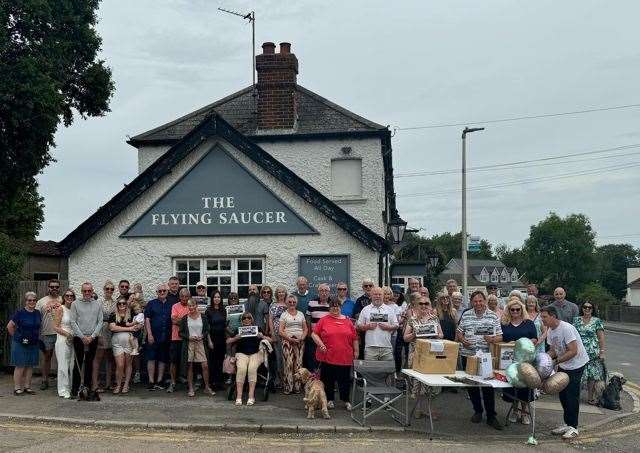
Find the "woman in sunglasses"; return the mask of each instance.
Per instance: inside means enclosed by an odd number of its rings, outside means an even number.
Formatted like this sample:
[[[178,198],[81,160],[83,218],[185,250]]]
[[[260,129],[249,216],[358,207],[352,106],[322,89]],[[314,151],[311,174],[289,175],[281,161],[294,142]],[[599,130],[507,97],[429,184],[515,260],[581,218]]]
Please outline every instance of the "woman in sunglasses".
[[[14,381],[14,393],[16,396],[35,393],[31,388],[31,382],[33,367],[38,366],[39,362],[39,351],[38,344],[42,319],[41,312],[36,309],[37,298],[36,293],[30,291],[25,294],[25,304],[24,308],[17,310],[8,323],[6,327],[9,334],[12,338],[10,364],[15,367],[13,375]]]
[[[58,365],[57,370],[57,390],[60,397],[67,399],[71,397],[72,374],[74,367],[73,330],[71,326],[70,308],[76,297],[75,292],[69,288],[63,293],[63,304],[54,312],[54,328],[57,334],[57,338],[55,348],[55,352]]]
[[[102,330],[98,338],[98,343],[92,369],[93,375],[93,382],[99,382],[99,373],[104,360],[106,363],[106,388],[110,388],[112,375],[113,374],[112,365],[114,361],[113,357],[111,344],[112,334],[110,330],[108,321],[116,308],[116,302],[113,297],[115,288],[113,281],[107,279],[103,286],[103,296],[101,300],[105,322]],[[99,385],[96,391],[100,393],[104,392],[104,388]]]
[[[421,297],[419,301],[415,304],[412,315],[407,321],[405,327],[403,336],[405,342],[409,343],[408,368],[412,368],[415,354],[415,344],[417,339],[439,339],[443,338],[443,332],[437,314],[433,309],[430,300],[425,297]],[[427,402],[422,396],[434,397],[441,392],[441,387],[431,387],[427,386],[412,378],[410,382],[409,394],[411,398],[415,399],[424,406]],[[419,418],[426,414],[426,408],[424,407],[419,411],[416,405],[415,417]]]
[[[235,405],[240,407],[243,403],[242,398],[245,380],[248,380],[249,387],[247,403],[247,407],[255,404],[255,391],[257,380],[257,371],[262,361],[262,355],[260,352],[260,342],[264,339],[271,341],[270,337],[265,336],[261,328],[257,326],[251,313],[246,312],[241,315],[241,324],[234,336],[227,339],[227,343],[235,345],[236,349],[235,357],[236,359],[236,395]],[[256,327],[257,333],[253,334],[250,329],[243,329],[251,326]]]
[[[131,355],[132,349],[132,345],[130,340],[133,333],[143,328],[142,325],[133,322],[133,316],[128,306],[128,297],[122,296],[117,299],[115,312],[111,314],[109,321],[109,327],[113,334],[112,339],[112,346],[116,367],[115,377],[116,381],[113,391],[114,394],[125,394],[129,392],[129,384],[132,372],[132,360]]]
[[[289,294],[286,299],[287,309],[281,316],[279,322],[279,338],[281,339],[284,359],[283,386],[284,390],[284,394],[296,393],[300,393],[300,382],[294,379],[295,374],[302,365],[305,340],[308,333],[308,328],[304,314],[297,309],[298,299],[294,294]]]
[[[598,401],[595,397],[595,383],[598,381],[606,381],[604,366],[605,350],[604,325],[602,320],[597,315],[597,306],[590,301],[586,301],[580,307],[579,316],[574,318],[573,323],[579,333],[589,358],[589,362],[585,366],[582,376],[582,385],[586,384],[588,393],[588,403],[592,405],[598,405]]]
[[[534,322],[530,320],[525,306],[521,299],[517,296],[511,296],[508,301],[504,309],[501,320],[503,336],[503,342],[509,342],[516,341],[521,338],[528,338],[532,340],[535,345],[538,341],[538,334]],[[528,426],[531,422],[529,404],[533,399],[533,390],[526,388],[509,388],[504,390],[502,399],[513,404],[509,416],[509,420],[512,424],[518,421]],[[521,410],[518,410],[518,401],[520,401]]]

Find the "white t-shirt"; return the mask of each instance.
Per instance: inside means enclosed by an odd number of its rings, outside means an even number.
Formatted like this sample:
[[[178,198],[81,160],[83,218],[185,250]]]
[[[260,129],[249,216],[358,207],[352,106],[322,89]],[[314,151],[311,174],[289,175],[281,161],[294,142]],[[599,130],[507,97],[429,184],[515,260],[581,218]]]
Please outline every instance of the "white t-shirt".
[[[372,322],[384,322],[382,321],[376,321],[376,317],[385,316],[386,314],[387,324],[398,326],[396,311],[388,305],[383,304],[377,307],[372,303],[362,309],[358,318],[357,325],[363,325]],[[392,346],[391,341],[392,331],[388,330],[384,330],[378,326],[372,330],[367,330],[365,334],[365,347],[371,346],[391,348]]]
[[[195,319],[194,319],[187,315],[187,324],[190,337],[202,337],[202,333],[203,325],[202,318],[203,317],[199,316]]]
[[[547,343],[551,349],[555,351],[557,357],[562,356],[568,349],[568,344],[576,340],[578,350],[577,354],[569,360],[559,363],[559,368],[567,370],[575,370],[585,365],[589,360],[588,355],[583,345],[580,335],[573,325],[564,321],[560,321],[560,324],[554,329],[549,328],[547,332]]]

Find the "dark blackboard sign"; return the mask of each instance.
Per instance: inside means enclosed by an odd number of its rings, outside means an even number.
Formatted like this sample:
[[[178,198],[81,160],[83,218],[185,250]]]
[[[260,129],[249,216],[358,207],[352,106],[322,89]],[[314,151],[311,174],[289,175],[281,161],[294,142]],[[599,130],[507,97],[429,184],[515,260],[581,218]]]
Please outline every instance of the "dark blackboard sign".
[[[332,294],[336,294],[336,284],[341,281],[346,283],[350,287],[350,255],[299,255],[298,276],[305,276],[308,280],[310,289],[312,293],[317,294],[317,288],[319,284],[325,283],[330,286]]]

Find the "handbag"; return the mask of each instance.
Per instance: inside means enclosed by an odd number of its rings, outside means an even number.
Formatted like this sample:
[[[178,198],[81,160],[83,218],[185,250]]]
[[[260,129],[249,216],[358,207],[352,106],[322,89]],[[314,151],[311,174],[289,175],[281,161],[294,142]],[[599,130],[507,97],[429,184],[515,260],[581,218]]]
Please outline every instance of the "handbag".
[[[222,369],[223,373],[231,375],[236,374],[236,358],[229,355],[226,355],[223,361],[223,364]]]

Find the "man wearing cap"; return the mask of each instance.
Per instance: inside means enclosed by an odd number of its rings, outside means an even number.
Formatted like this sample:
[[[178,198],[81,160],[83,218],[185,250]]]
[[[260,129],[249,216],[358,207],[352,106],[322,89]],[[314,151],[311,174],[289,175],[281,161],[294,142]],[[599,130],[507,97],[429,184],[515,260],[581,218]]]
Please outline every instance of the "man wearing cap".
[[[198,309],[202,314],[210,304],[210,299],[207,295],[207,290],[206,285],[204,281],[198,281],[196,284],[196,296],[191,297],[198,305]]]

